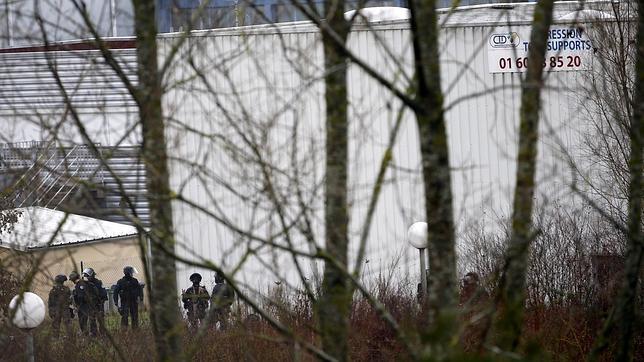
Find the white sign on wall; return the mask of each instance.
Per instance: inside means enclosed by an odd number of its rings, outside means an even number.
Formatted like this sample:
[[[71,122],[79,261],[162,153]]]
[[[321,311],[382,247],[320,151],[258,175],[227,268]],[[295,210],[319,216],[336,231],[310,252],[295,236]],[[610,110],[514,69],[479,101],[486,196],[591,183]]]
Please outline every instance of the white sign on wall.
[[[554,26],[549,30],[545,61],[543,65],[545,71],[577,71],[589,69],[593,48],[592,44],[585,31],[581,28],[573,26]],[[523,72],[527,70],[527,58],[530,45],[530,27],[525,27],[511,29],[507,28],[498,28],[490,34],[488,41],[488,64],[490,73],[506,73]]]

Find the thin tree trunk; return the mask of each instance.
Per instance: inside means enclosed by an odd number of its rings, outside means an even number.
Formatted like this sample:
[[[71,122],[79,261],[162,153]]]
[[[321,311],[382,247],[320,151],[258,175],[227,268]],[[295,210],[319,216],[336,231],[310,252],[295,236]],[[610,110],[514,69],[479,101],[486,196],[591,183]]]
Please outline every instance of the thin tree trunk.
[[[150,230],[152,261],[151,310],[158,360],[182,360],[182,335],[181,321],[177,301],[176,268],[172,255],[175,243],[173,229],[168,167],[164,124],[161,99],[162,93],[161,77],[158,70],[155,15],[155,0],[134,0],[135,28],[137,39],[137,48],[140,103],[139,108],[143,137],[143,156],[147,177],[147,184],[150,212]]]
[[[635,306],[636,306],[639,277],[642,263],[644,244],[642,233],[642,203],[644,199],[642,176],[644,169],[643,151],[644,147],[644,16],[644,5],[641,1],[638,6],[638,21],[636,69],[634,86],[635,92],[633,103],[633,116],[631,120],[630,134],[631,146],[629,165],[630,178],[628,203],[629,207],[628,220],[628,252],[626,260],[624,283],[616,306],[618,319],[618,351],[616,360],[632,360],[633,356],[634,326],[636,319]]]
[[[347,263],[349,218],[347,200],[348,126],[347,107],[347,59],[341,45],[331,38],[328,32],[322,32],[325,68],[326,132],[325,220],[326,249],[331,256],[346,269]],[[319,302],[318,314],[323,351],[340,361],[347,359],[348,318],[351,304],[351,289],[348,277],[345,272],[330,262],[326,262],[321,296]],[[344,0],[325,1],[326,20],[332,30],[346,42],[350,25],[344,18]]]
[[[530,242],[534,236],[532,225],[533,197],[534,197],[540,102],[540,96],[543,83],[543,69],[549,28],[552,22],[553,0],[540,0],[535,8],[531,32],[527,74],[522,86],[522,93],[520,113],[519,148],[513,209],[511,238],[507,249],[503,276],[502,274],[499,305],[500,315],[496,325],[497,341],[500,348],[508,350],[515,350],[518,344],[523,322],[525,295],[525,282]]]
[[[630,118],[630,157],[628,165],[630,177],[628,191],[628,221],[627,234],[628,244],[624,274],[624,279],[612,312],[605,325],[591,354],[590,360],[597,360],[601,351],[607,347],[614,326],[617,330],[617,351],[615,360],[622,361],[628,361],[633,360],[634,324],[637,319],[636,314],[636,307],[639,278],[644,250],[644,242],[642,234],[642,203],[644,198],[642,176],[644,169],[644,159],[643,155],[644,145],[644,88],[644,9],[640,3],[638,7],[638,28],[636,44],[636,57],[634,87],[634,97],[632,103],[633,114]]]
[[[436,5],[434,0],[410,2],[411,16],[411,25],[414,49],[416,80],[415,99],[417,106],[414,110],[419,130],[425,197],[425,204],[428,226],[429,263],[430,277],[428,294],[429,312],[429,329],[426,335],[432,348],[431,354],[435,356],[448,352],[448,345],[458,328],[455,240],[449,159],[448,141],[444,116],[443,99],[440,77],[438,31]]]

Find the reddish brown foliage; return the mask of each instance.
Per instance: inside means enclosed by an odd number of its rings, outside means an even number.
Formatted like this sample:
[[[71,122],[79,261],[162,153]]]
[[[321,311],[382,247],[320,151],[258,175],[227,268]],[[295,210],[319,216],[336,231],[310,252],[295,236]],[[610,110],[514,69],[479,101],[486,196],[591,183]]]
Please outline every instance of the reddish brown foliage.
[[[598,309],[574,305],[562,306],[542,306],[528,309],[524,333],[524,341],[539,347],[540,353],[556,361],[575,361],[585,359],[607,314]],[[220,360],[225,361],[253,360],[270,361],[284,361],[298,359],[306,361],[316,360],[305,348],[282,336],[264,320],[257,319],[247,323],[235,322],[228,331],[208,331],[201,340],[188,334],[183,342],[187,352],[194,352],[191,360],[198,361]],[[410,359],[403,345],[397,338],[395,332],[364,299],[359,298],[354,301],[350,322],[349,350],[352,361],[385,361]],[[36,359],[42,361],[64,360],[69,361],[118,360],[118,354],[107,339],[88,339],[79,337],[56,340],[49,335],[48,326],[46,322],[36,333]],[[409,334],[423,327],[423,318],[414,295],[403,287],[396,290],[378,287],[375,293],[378,299],[397,320],[402,330]],[[274,317],[294,330],[300,339],[318,346],[311,306],[302,299],[295,298],[290,301],[282,301],[281,305],[270,310]],[[148,361],[154,359],[155,351],[150,327],[145,323],[138,332],[123,332],[118,330],[115,317],[112,322],[111,329],[115,339],[129,361]],[[0,347],[3,351],[2,360],[24,361],[24,333],[14,330],[0,329]],[[636,341],[636,360],[644,360],[644,341],[641,320],[638,325],[639,331]],[[463,343],[470,346],[478,344],[476,332],[462,339]],[[614,352],[611,347],[603,356],[603,360],[611,360]]]

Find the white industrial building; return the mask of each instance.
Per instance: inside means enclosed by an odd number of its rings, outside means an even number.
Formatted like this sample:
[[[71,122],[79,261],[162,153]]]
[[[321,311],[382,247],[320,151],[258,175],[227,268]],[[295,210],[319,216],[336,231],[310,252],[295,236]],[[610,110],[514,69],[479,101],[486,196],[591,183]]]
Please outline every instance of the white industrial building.
[[[169,66],[164,99],[165,113],[169,118],[168,147],[171,158],[171,184],[189,203],[176,201],[173,212],[178,243],[177,251],[182,257],[215,261],[251,287],[264,291],[279,280],[299,284],[291,254],[263,245],[248,234],[282,245],[293,244],[300,251],[311,252],[311,241],[323,246],[323,206],[324,86],[321,78],[323,62],[319,31],[309,22],[290,23],[198,31],[192,33]],[[461,232],[477,222],[490,227],[509,215],[514,180],[520,86],[534,3],[481,5],[441,11],[441,68],[445,102],[456,221]],[[2,133],[8,140],[51,139],[50,131],[41,125],[68,119],[58,131],[62,142],[81,141],[47,66],[47,59],[53,59],[71,94],[72,102],[98,143],[109,146],[137,144],[141,140],[131,127],[136,121],[136,109],[124,86],[102,60],[99,53],[75,41],[47,49],[32,47],[0,49],[0,113]],[[556,4],[547,62],[547,89],[543,96],[543,113],[538,166],[538,204],[576,205],[568,185],[572,177],[568,157],[577,160],[584,171],[581,149],[587,114],[583,93],[579,91],[593,64],[592,22],[609,15],[598,10],[578,12],[579,3],[569,2]],[[424,218],[418,135],[414,118],[406,110],[393,150],[393,166],[389,169],[369,235],[364,276],[417,275],[417,253],[404,241],[408,225]],[[393,126],[401,110],[401,101],[353,63],[348,74],[351,126],[350,132],[351,240],[354,255],[372,187]],[[407,19],[355,24],[348,42],[352,52],[404,91],[412,75],[412,50]],[[110,38],[108,43],[134,80],[136,66],[134,44],[131,38]],[[284,228],[267,190],[267,173],[282,205],[290,240],[278,231]],[[170,33],[159,35],[160,65],[183,35]],[[179,264],[178,285],[185,287],[194,268]],[[313,279],[319,266],[300,258],[307,279]],[[304,225],[299,217],[303,206],[312,224]],[[204,274],[206,284],[215,279],[211,272]],[[600,8],[603,3],[586,3]]]

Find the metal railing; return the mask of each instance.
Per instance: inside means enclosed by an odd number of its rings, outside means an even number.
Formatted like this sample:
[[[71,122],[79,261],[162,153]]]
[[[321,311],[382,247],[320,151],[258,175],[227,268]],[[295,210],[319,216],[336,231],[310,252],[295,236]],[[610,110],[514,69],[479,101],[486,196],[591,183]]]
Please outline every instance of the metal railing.
[[[10,203],[18,207],[33,205],[53,206],[54,209],[60,207],[77,187],[83,182],[103,183],[104,171],[98,158],[84,145],[76,145],[70,148],[54,147],[51,143],[36,141],[0,144],[0,172],[20,172],[20,176],[14,184],[18,186],[8,198]]]

